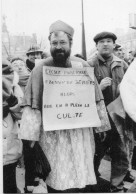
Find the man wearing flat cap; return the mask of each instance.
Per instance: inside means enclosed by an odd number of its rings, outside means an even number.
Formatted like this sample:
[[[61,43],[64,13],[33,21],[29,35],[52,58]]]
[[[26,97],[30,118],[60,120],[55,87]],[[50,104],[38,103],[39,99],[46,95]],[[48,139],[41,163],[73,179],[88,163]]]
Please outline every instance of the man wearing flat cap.
[[[51,167],[51,171],[49,175],[46,180],[48,187],[48,192],[80,192],[84,191],[80,189],[87,187],[85,185],[92,185],[96,184],[96,179],[94,171],[93,160],[93,148],[94,144],[93,139],[93,132],[91,127],[83,128],[75,128],[73,125],[73,129],[67,129],[67,126],[60,130],[44,131],[42,126],[42,122],[45,118],[42,113],[43,105],[42,101],[44,88],[43,83],[43,69],[47,66],[53,67],[55,71],[59,68],[60,72],[62,68],[76,68],[89,67],[86,61],[83,60],[74,56],[70,56],[74,33],[74,29],[70,26],[62,21],[57,21],[50,26],[49,31],[50,48],[51,56],[41,62],[41,64],[35,68],[32,72],[26,89],[24,106],[24,110],[22,118],[19,137],[22,139],[26,139],[32,141],[39,141],[42,148],[49,161]],[[95,93],[96,101],[103,106],[104,104],[102,95],[97,83],[96,81],[95,86]],[[104,120],[105,118],[105,123],[109,123],[107,114],[105,108]],[[110,125],[105,125],[105,127],[110,128]],[[54,100],[56,97],[54,95]]]
[[[26,54],[28,58],[26,61],[26,64],[29,71],[31,72],[35,66],[35,59],[41,59],[42,57],[42,52],[43,52],[38,45],[31,45],[27,52],[26,53]]]
[[[104,97],[105,105],[107,106],[116,99],[119,95],[119,85],[128,67],[126,63],[122,60],[113,54],[114,49],[116,45],[115,44],[116,39],[117,39],[116,35],[110,32],[101,32],[94,37],[94,40],[96,44],[97,51],[98,51],[96,55],[94,56],[88,61],[89,65],[94,67],[94,72],[99,84],[102,91]],[[125,137],[115,126],[110,117],[109,117],[111,125],[111,130],[104,134],[105,138],[104,140],[101,140],[99,133],[95,133],[96,151],[94,159],[95,171],[99,176],[99,171],[98,171],[101,159],[102,159],[108,149],[110,148],[112,162],[111,160],[111,191],[114,192],[119,192],[123,190],[123,183],[124,177],[125,179],[127,175],[127,180],[125,181],[134,181],[133,177],[128,176],[128,172],[129,164],[126,146],[127,144],[125,140]],[[123,142],[122,140],[123,137]]]

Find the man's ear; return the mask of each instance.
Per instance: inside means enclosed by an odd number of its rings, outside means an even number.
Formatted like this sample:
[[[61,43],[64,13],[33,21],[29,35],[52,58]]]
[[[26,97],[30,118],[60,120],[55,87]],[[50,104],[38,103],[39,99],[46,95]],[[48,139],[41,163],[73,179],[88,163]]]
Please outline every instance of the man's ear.
[[[96,42],[96,50],[98,50],[98,44]]]
[[[73,39],[71,42],[71,48],[73,45]]]

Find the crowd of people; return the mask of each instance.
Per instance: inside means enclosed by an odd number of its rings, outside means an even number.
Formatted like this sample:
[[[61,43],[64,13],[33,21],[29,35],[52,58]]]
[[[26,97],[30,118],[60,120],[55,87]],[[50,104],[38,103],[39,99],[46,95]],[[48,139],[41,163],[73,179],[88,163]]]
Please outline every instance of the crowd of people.
[[[3,193],[17,193],[16,174],[16,168],[20,160],[23,160],[25,171],[25,185],[24,192],[27,193],[68,193],[87,192],[87,187],[90,186],[90,192],[94,192],[93,187],[101,175],[99,169],[102,160],[107,154],[111,161],[110,192],[124,192],[124,181],[135,182],[135,178],[131,173],[132,169],[136,169],[136,105],[135,101],[136,95],[136,82],[135,78],[136,66],[136,52],[129,51],[127,56],[122,46],[116,43],[117,37],[113,32],[99,32],[93,39],[96,45],[96,52],[86,61],[81,54],[71,55],[71,50],[73,42],[74,30],[71,26],[62,21],[56,21],[49,27],[50,54],[43,52],[41,48],[36,45],[32,45],[26,53],[27,60],[20,56],[13,56],[10,60],[2,59],[2,76],[3,98]],[[88,126],[77,128],[68,129],[66,125],[63,130],[45,131],[43,125],[44,116],[43,115],[43,93],[44,89],[43,78],[43,68],[47,66],[57,68],[90,68],[94,69],[94,82],[95,104],[99,118],[101,122],[101,127]]]

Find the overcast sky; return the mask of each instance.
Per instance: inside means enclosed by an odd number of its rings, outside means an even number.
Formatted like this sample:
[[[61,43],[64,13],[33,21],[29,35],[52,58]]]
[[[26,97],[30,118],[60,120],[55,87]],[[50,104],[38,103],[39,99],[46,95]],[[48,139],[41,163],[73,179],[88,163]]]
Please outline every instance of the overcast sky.
[[[30,35],[33,33],[37,33],[38,37],[42,37],[47,39],[49,31],[49,27],[54,21],[58,20],[62,20],[67,23],[74,27],[75,31],[74,37],[73,52],[76,53],[80,53],[81,49],[81,0],[2,0],[2,14],[5,14],[7,16],[6,20],[8,29],[10,33],[15,34],[20,34],[24,32],[26,35]],[[125,31],[127,31],[129,27],[129,13],[136,13],[136,0],[84,0],[84,17],[85,27],[86,41],[87,51],[88,51],[95,46],[93,39],[96,33],[106,30],[113,31],[117,28],[121,28]]]

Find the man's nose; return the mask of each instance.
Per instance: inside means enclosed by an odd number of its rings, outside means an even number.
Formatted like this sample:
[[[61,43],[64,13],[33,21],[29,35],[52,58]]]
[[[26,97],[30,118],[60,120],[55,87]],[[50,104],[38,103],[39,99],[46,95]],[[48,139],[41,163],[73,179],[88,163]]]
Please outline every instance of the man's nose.
[[[104,45],[107,45],[109,43],[106,41],[105,40]]]
[[[58,49],[60,49],[61,48],[61,44],[59,42],[56,47]]]

